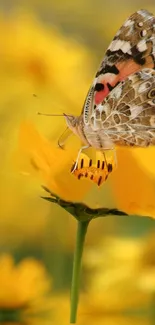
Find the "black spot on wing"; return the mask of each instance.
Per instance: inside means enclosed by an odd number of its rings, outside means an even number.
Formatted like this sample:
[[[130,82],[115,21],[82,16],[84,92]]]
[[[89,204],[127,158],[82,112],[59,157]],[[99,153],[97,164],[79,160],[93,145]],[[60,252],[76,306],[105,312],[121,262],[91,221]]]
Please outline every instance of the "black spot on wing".
[[[105,67],[104,67],[99,71],[97,72],[96,77],[97,77],[102,74],[108,73],[112,73],[116,75],[120,74],[119,73],[119,71],[115,65],[109,66],[111,65],[105,65]]]
[[[99,92],[103,90],[104,90],[104,85],[101,83],[96,83],[94,90]]]

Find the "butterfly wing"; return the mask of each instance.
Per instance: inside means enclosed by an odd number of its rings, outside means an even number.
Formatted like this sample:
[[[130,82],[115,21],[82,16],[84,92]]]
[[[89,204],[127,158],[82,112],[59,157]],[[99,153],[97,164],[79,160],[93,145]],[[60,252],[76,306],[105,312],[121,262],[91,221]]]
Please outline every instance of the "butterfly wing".
[[[128,18],[116,34],[114,38],[106,52],[105,56],[98,70],[96,75],[92,86],[89,91],[83,108],[84,118],[84,122],[87,126],[89,123],[89,118],[92,114],[98,104],[102,103],[104,99],[108,96],[109,92],[121,81],[126,79],[130,75],[146,67],[151,68],[155,68],[155,18],[152,14],[145,10],[140,10]]]
[[[121,145],[125,145],[145,147],[151,144],[155,145],[155,70],[146,68],[129,76],[126,80],[119,83],[110,93],[105,99],[102,104],[97,105],[95,112],[91,118],[91,123],[92,129],[100,130],[99,135],[102,140],[107,137],[116,144]]]

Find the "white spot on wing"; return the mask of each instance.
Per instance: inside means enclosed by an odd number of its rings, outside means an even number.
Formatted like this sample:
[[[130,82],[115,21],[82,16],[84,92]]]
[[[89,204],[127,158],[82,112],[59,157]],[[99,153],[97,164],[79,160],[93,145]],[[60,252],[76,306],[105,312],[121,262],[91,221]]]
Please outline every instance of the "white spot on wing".
[[[97,108],[99,112],[102,112],[103,110],[103,106],[104,105],[101,104],[97,105]]]
[[[131,49],[130,42],[124,41],[124,43],[122,47],[121,46],[121,50],[124,52],[122,53],[129,53],[130,49]]]
[[[141,42],[140,40],[138,44],[137,42],[137,49],[141,52],[143,52],[147,50],[147,46],[145,41],[143,40],[141,40]]]
[[[129,49],[127,53],[130,55],[132,55],[131,49],[130,51]]]
[[[109,49],[112,51],[116,51],[120,49],[122,44],[122,41],[120,40],[116,40],[112,41],[112,43],[110,45]]]
[[[130,42],[126,41],[119,40],[115,40],[110,44],[109,49],[112,51],[116,51],[120,49],[121,49],[123,53],[128,53],[130,52],[131,54],[131,49]]]

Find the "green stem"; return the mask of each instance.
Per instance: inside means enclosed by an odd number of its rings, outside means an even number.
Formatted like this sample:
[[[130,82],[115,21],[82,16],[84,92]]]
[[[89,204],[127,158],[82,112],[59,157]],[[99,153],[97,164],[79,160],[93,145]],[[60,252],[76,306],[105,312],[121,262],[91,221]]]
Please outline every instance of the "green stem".
[[[78,225],[76,239],[76,244],[74,253],[73,270],[72,276],[71,293],[71,306],[70,319],[70,323],[76,323],[76,318],[78,305],[79,289],[80,280],[81,266],[82,255],[84,246],[85,238],[89,222],[90,221],[78,221]]]

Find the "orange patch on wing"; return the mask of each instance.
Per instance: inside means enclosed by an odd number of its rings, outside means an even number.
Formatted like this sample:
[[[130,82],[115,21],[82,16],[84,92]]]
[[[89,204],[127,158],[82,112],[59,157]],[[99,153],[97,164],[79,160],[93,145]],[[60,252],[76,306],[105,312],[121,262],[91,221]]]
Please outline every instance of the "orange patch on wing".
[[[124,80],[130,75],[136,72],[137,72],[142,69],[141,65],[140,65],[136,63],[135,63],[133,59],[130,60],[116,64],[117,69],[121,72],[116,76],[118,77],[117,82],[120,81]]]
[[[105,98],[106,98],[109,92],[109,89],[106,83],[103,81],[104,89],[105,90],[100,91],[96,91],[94,98],[95,100],[95,104],[97,105],[101,103],[104,99]]]
[[[135,63],[133,59],[130,60],[121,62],[121,63],[116,64],[117,69],[120,71],[118,75],[116,75],[112,73],[105,73],[107,74],[103,75],[103,79],[99,82],[103,83],[104,87],[104,90],[100,91],[96,91],[95,96],[95,104],[97,105],[101,103],[107,97],[110,92],[110,91],[107,85],[108,83],[113,87],[115,87],[117,83],[124,80],[130,75],[138,71],[142,68],[141,66]]]

